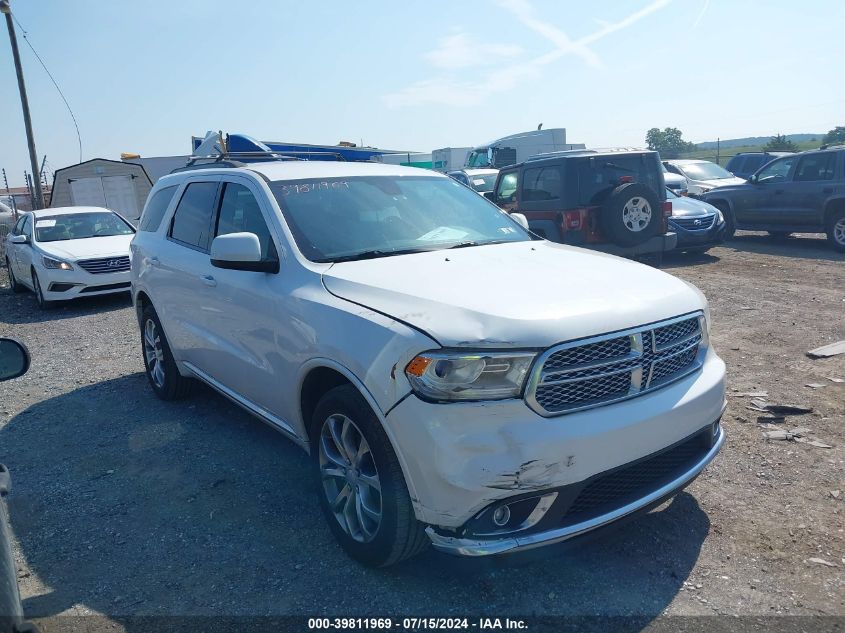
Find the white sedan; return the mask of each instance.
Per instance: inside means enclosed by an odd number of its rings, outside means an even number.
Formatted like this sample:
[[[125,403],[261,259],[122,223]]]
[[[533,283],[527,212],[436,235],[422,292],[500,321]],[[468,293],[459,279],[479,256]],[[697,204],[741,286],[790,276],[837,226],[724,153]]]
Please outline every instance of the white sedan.
[[[119,215],[107,209],[95,207],[61,207],[38,210],[22,214],[6,241],[6,262],[9,272],[10,284],[14,292],[23,292],[27,287],[35,293],[39,307],[46,308],[55,301],[120,292],[130,291],[129,247],[136,230]]]

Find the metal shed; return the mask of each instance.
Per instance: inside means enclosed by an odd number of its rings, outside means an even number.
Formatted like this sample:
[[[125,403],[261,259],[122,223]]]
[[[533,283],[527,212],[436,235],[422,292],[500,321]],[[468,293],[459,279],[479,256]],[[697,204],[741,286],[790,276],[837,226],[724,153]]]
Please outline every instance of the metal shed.
[[[50,207],[81,206],[95,206],[108,208],[118,212],[133,223],[137,223],[152,185],[152,181],[142,165],[97,158],[59,169],[55,173]]]

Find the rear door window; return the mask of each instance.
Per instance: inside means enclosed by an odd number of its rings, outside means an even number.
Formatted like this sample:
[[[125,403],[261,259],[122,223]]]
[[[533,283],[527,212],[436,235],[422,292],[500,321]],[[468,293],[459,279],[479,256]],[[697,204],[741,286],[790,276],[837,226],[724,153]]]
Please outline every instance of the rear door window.
[[[665,191],[662,181],[662,171],[655,157],[641,154],[627,155],[612,155],[607,155],[580,159],[577,170],[578,178],[578,204],[591,205],[601,204],[608,195],[618,186],[626,182],[632,182],[645,185],[652,189],[660,200],[665,199]],[[674,171],[672,164],[666,166],[670,171]]]
[[[180,200],[171,223],[170,236],[175,241],[204,252],[208,252],[210,241],[212,218],[218,186],[218,182],[195,182],[188,185]]]
[[[523,173],[523,191],[522,202],[536,201],[557,200],[561,198],[561,176],[559,168],[556,164],[537,168],[525,169]]]
[[[833,180],[836,162],[836,154],[833,152],[824,152],[822,153],[810,154],[805,156],[799,161],[794,178],[795,181],[818,181]]]
[[[164,215],[168,208],[178,186],[175,185],[161,189],[152,196],[145,206],[140,220],[138,229],[141,231],[153,232],[157,231]]]

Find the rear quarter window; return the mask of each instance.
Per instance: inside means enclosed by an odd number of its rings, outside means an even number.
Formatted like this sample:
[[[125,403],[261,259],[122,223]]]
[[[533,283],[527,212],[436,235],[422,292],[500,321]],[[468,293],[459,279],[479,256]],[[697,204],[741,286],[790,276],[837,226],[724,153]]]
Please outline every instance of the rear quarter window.
[[[157,231],[161,223],[163,217],[170,204],[178,186],[164,187],[152,195],[145,205],[138,227],[139,231],[153,232]]]

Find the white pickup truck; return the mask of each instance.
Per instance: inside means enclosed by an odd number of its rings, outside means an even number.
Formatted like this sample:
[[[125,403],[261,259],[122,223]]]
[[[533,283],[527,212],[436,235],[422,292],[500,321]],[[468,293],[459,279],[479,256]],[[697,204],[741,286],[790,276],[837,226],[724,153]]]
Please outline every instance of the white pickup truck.
[[[536,238],[516,219],[453,179],[427,170],[377,164],[290,161],[202,166],[161,178],[151,193],[132,246],[132,290],[141,332],[140,342],[149,383],[161,399],[185,396],[193,380],[201,380],[283,433],[311,454],[314,480],[328,524],[347,553],[368,565],[387,566],[417,553],[431,543],[441,551],[470,557],[511,552],[570,539],[662,502],[691,482],[718,452],[724,437],[719,423],[725,404],[725,366],[710,345],[708,303],[696,287],[660,271],[623,259]]]

